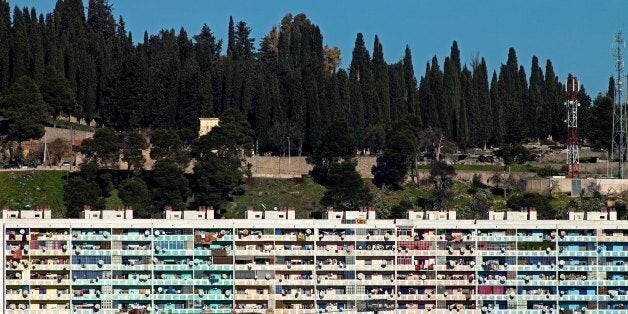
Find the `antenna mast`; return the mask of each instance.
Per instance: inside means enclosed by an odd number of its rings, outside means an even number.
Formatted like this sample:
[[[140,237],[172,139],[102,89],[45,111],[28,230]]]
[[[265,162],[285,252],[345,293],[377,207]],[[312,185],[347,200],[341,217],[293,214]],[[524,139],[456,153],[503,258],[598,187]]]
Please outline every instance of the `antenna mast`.
[[[567,100],[564,105],[567,107],[567,125],[568,129],[567,138],[567,149],[566,172],[566,177],[571,178],[575,178],[579,177],[579,143],[578,139],[577,114],[578,108],[580,104],[578,103],[579,83],[576,77],[575,77],[570,74],[566,82]]]
[[[615,37],[613,52],[613,56],[616,64],[615,91],[614,96],[613,127],[611,149],[611,162],[617,159],[619,168],[617,176],[622,180],[624,177],[624,163],[626,159],[627,150],[627,144],[626,131],[628,128],[627,120],[626,103],[622,101],[623,88],[624,52],[625,44],[623,34],[622,32],[618,32]],[[613,171],[611,166],[610,171],[610,175],[613,176]]]

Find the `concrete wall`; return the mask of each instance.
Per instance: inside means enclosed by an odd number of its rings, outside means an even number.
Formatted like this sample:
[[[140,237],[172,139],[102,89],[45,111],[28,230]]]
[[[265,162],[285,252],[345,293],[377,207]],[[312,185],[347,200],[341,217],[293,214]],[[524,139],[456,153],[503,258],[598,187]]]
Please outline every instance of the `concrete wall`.
[[[526,181],[525,190],[526,192],[547,193],[552,188],[554,193],[565,193],[572,194],[572,181],[575,179],[569,178],[537,178],[535,179],[530,179]],[[621,195],[628,193],[628,179],[607,179],[585,178],[577,179],[581,181],[581,188],[586,192],[592,185],[599,187],[599,192],[604,195]]]
[[[308,174],[312,167],[312,165],[306,163],[306,157],[300,156],[291,156],[288,162],[288,157],[270,156],[255,156],[253,157],[247,158],[247,162],[252,164],[253,177],[282,178],[288,178]],[[366,156],[364,157],[358,157],[358,164],[356,168],[363,178],[372,178],[371,169],[375,164],[376,160],[376,157]]]

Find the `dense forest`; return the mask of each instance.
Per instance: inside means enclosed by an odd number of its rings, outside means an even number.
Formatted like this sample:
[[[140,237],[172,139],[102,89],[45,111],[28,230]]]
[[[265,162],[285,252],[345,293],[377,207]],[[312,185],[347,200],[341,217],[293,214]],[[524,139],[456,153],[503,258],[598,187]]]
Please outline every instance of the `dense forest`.
[[[58,0],[53,13],[41,14],[32,9],[15,7],[12,12],[8,2],[0,0],[0,95],[23,76],[28,76],[41,86],[49,73],[60,73],[66,80],[76,101],[55,109],[52,116],[71,115],[122,131],[141,128],[167,128],[177,130],[191,138],[196,134],[199,117],[219,116],[230,107],[240,111],[253,127],[258,153],[287,153],[289,137],[293,154],[310,154],[320,145],[325,132],[336,117],[344,117],[351,128],[360,149],[378,153],[385,144],[386,133],[394,123],[410,115],[416,128],[439,127],[445,136],[461,148],[469,147],[494,146],[548,138],[560,141],[565,137],[564,88],[549,59],[543,63],[536,57],[532,58],[528,74],[512,48],[508,49],[506,62],[491,74],[484,59],[476,55],[463,65],[457,42],[452,43],[450,55],[442,62],[435,56],[425,65],[425,73],[417,79],[410,47],[406,47],[404,57],[395,63],[386,63],[383,53],[383,44],[376,35],[370,52],[363,34],[357,34],[349,68],[339,69],[341,53],[338,48],[325,45],[320,29],[303,14],[287,15],[261,39],[255,41],[246,22],[229,20],[227,40],[220,40],[206,24],[193,36],[186,30],[163,30],[153,35],[144,32],[142,40],[134,40],[126,30],[123,18],[114,19],[111,5],[105,0],[90,0],[86,11],[82,0]],[[582,134],[598,148],[606,146],[610,135],[608,118],[612,102],[601,94],[593,105],[583,86],[580,93]]]

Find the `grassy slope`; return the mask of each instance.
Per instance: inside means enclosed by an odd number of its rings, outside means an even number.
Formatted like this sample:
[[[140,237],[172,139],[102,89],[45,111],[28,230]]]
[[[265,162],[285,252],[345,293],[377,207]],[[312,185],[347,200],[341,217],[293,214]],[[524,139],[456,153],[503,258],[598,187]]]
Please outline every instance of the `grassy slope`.
[[[50,171],[14,171],[0,172],[0,206],[7,206],[17,209],[26,209],[38,206],[49,205],[52,209],[54,217],[65,211],[65,206],[63,202],[63,190],[66,180],[67,171],[48,170]]]
[[[297,217],[302,218],[308,217],[308,212],[324,207],[318,203],[326,189],[322,186],[315,183],[309,178],[305,178],[303,183],[298,183],[288,180],[267,179],[255,178],[251,184],[245,186],[246,194],[234,197],[234,208],[227,213],[227,218],[241,218],[247,206],[252,206],[258,210],[263,203],[268,210],[274,207],[290,206],[295,208]]]

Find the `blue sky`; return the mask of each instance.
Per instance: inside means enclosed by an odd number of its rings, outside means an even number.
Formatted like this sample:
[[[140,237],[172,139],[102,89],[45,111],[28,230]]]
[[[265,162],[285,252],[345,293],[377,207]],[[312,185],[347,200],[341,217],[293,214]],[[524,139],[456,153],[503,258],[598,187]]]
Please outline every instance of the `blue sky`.
[[[349,65],[356,33],[363,32],[371,52],[373,38],[377,33],[383,45],[385,58],[391,63],[402,58],[406,43],[411,47],[417,78],[424,74],[425,63],[437,54],[440,64],[448,54],[452,41],[457,40],[464,63],[468,63],[475,52],[486,59],[491,71],[506,61],[508,47],[515,47],[519,62],[524,65],[528,77],[532,55],[538,56],[544,66],[546,58],[552,59],[555,71],[562,80],[569,73],[574,73],[584,85],[591,96],[606,90],[614,65],[611,52],[614,34],[620,30],[628,33],[628,0],[597,1],[583,0],[559,1],[534,0],[520,1],[489,0],[475,1],[447,1],[333,0],[302,1],[290,0],[108,0],[114,5],[114,15],[124,17],[128,29],[137,41],[146,29],[151,35],[163,28],[185,28],[190,35],[196,34],[205,22],[220,39],[226,37],[229,16],[245,21],[253,28],[253,37],[260,38],[287,13],[304,13],[320,27],[326,44],[339,47],[342,52],[342,67]],[[11,6],[35,6],[38,11],[49,12],[54,6],[55,0],[9,0]]]

